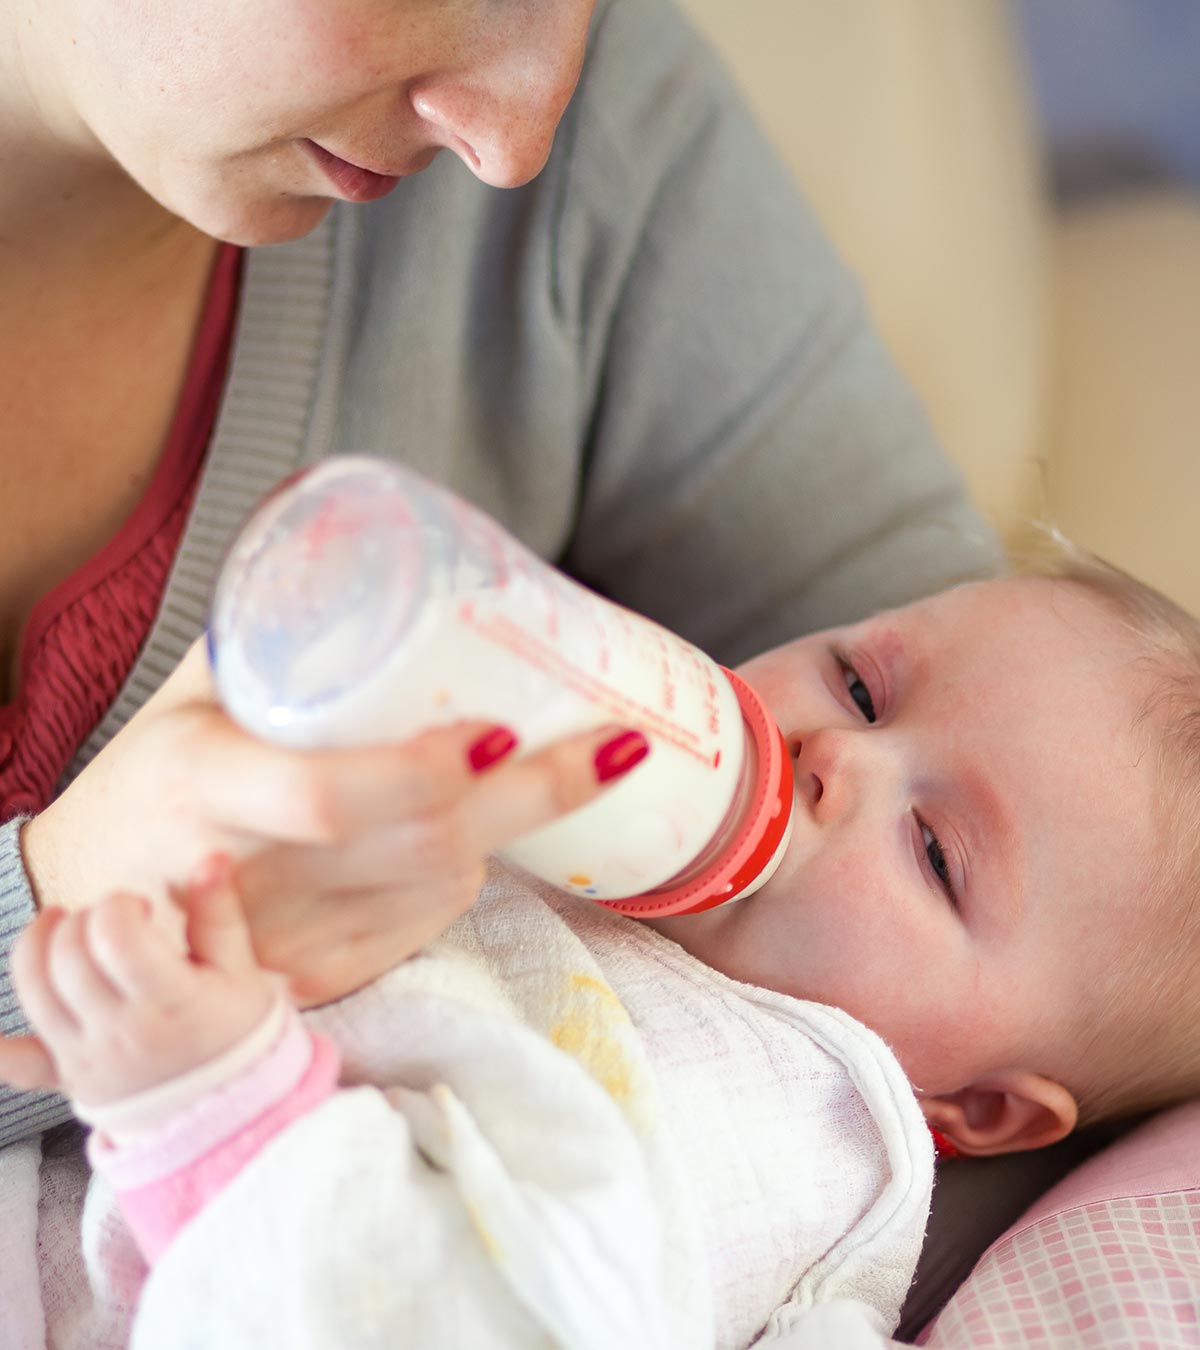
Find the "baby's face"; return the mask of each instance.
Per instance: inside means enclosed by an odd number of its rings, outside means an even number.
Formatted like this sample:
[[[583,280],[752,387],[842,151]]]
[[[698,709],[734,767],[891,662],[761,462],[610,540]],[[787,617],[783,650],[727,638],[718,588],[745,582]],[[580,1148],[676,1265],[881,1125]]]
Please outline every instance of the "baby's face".
[[[798,800],[790,846],[775,876],[754,896],[693,916],[656,921],[655,926],[708,964],[742,981],[841,1007],[888,1040],[915,1085],[927,1093],[952,1092],[993,1070],[1015,1066],[1069,1081],[1080,1008],[1094,1002],[1106,962],[1120,959],[1155,843],[1155,766],[1149,727],[1134,725],[1148,686],[1116,617],[1073,584],[1040,580],[1006,580],[968,586],[855,625],[803,638],[749,661],[740,671],[771,707],[793,754]]]

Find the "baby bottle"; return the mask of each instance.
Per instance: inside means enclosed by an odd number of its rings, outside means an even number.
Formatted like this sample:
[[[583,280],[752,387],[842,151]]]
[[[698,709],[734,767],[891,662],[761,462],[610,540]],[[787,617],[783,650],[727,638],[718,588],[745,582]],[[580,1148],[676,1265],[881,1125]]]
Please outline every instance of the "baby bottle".
[[[511,726],[525,754],[564,736],[618,722],[647,736],[652,752],[635,771],[586,805],[510,843],[504,856],[558,887],[634,916],[692,913],[749,894],[769,878],[783,854],[791,828],[794,778],[783,738],[758,696],[741,680],[670,631],[590,592],[540,560],[480,511],[414,473],[388,462],[346,455],[325,461],[290,479],[260,506],[235,543],[218,580],[210,629],[210,651],[219,698],[238,723],[260,736],[291,747],[347,746],[403,740],[428,727],[471,717]]]

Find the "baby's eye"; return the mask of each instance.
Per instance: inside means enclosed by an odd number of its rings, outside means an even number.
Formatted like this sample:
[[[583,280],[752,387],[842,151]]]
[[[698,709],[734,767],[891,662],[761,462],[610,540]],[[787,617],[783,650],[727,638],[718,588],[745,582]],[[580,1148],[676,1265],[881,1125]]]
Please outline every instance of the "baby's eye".
[[[929,862],[938,880],[953,905],[957,902],[944,851],[932,829],[923,822],[919,822],[922,842]]]
[[[842,670],[847,689],[856,706],[869,724],[875,723],[877,717],[870,692],[854,668],[847,663],[843,661]]]

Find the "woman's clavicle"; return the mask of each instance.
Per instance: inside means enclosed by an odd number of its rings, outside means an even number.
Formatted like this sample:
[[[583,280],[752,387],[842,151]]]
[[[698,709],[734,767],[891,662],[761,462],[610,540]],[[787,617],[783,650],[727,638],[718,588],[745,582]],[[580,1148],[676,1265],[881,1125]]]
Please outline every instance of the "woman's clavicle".
[[[148,488],[167,437],[186,373],[216,248],[210,240],[185,240],[171,260],[156,258],[143,271],[131,266],[118,279],[102,275],[85,285],[69,285],[49,279],[43,285],[0,272],[0,703],[12,696],[20,631],[37,600],[88,560],[115,535]]]

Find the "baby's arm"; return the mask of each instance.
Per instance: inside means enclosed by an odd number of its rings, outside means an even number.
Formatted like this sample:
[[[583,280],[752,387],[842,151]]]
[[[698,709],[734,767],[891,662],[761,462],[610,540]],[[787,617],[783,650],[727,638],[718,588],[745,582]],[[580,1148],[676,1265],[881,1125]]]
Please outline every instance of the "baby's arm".
[[[308,1036],[275,980],[258,966],[227,864],[213,863],[179,901],[182,932],[171,932],[140,897],[124,894],[110,897],[85,914],[46,911],[26,930],[14,955],[14,981],[36,1035],[1,1045],[0,1074],[22,1086],[53,1085],[71,1096],[80,1117],[95,1127],[88,1147],[93,1164],[109,1175],[146,1257],[156,1258],[183,1224],[277,1131],[328,1096],[337,1082],[337,1056],[331,1044]]]
[[[264,1021],[220,1059],[159,1087],[96,1112],[80,1112],[95,1128],[87,1143],[90,1162],[112,1183],[129,1224],[147,1261],[156,1261],[183,1226],[277,1134],[298,1117],[320,1105],[336,1089],[340,1059],[332,1042],[305,1031],[294,1008],[280,1001]]]
[[[128,896],[101,905],[95,930],[49,915],[28,940],[17,977],[38,1037],[29,1048],[46,1078],[78,1097],[97,1127],[89,1145],[93,1159],[112,1179],[136,1237],[156,1267],[140,1292],[133,1346],[363,1345],[510,1350],[535,1344],[659,1347],[666,1343],[658,1266],[658,1217],[639,1138],[611,1096],[576,1062],[519,1021],[455,996],[457,961],[444,961],[447,993],[399,992],[379,1031],[410,1025],[385,1086],[334,1091],[338,1063],[331,1045],[306,1033],[254,960],[229,878],[209,893],[183,897],[189,949],[162,940],[153,917]],[[124,989],[129,969],[140,973],[139,990]]]

